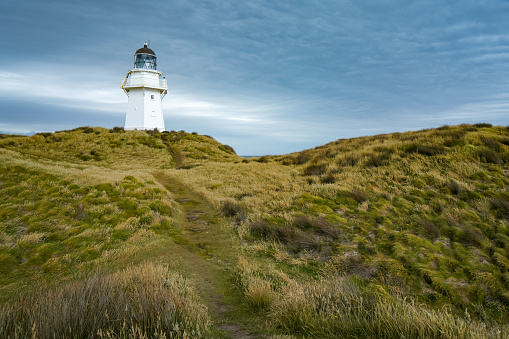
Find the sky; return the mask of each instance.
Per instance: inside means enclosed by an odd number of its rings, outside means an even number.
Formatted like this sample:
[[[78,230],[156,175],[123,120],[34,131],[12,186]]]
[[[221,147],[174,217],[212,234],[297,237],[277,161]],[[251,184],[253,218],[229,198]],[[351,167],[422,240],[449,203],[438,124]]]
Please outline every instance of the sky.
[[[168,95],[162,100],[166,129],[210,135],[233,148],[241,155],[285,154],[318,146],[338,139],[467,123],[483,122],[507,126],[509,122],[509,0],[415,0],[198,0],[134,1],[17,0],[0,2],[0,132],[7,133],[51,132],[85,126],[124,126],[128,98],[120,87],[121,81],[133,66],[133,54],[147,40],[157,57],[158,68],[168,80]]]

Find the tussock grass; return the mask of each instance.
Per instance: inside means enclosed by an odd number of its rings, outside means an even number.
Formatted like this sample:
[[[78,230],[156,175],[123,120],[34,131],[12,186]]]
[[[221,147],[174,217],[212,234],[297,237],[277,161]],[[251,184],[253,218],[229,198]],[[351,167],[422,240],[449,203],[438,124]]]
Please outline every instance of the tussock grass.
[[[221,207],[221,212],[227,217],[233,217],[238,221],[240,222],[246,219],[246,212],[243,206],[239,203],[232,199],[227,199],[222,202]]]
[[[277,298],[277,293],[281,291],[283,287],[287,285],[290,280],[288,276],[281,271],[276,270],[272,267],[264,268],[260,266],[254,261],[250,261],[243,257],[240,257],[233,273],[233,279],[235,286],[243,293],[245,304],[255,311],[266,311],[270,308],[272,303]]]
[[[0,140],[0,147],[8,149],[15,150],[20,153],[54,161],[103,167],[115,169],[139,169],[151,166],[156,168],[165,167],[171,167],[174,162],[161,140],[149,135],[144,131],[130,131],[123,133],[110,133],[111,130],[98,127],[81,127],[73,130],[39,134],[30,137],[16,138],[7,138]]]
[[[104,265],[120,257],[127,258],[131,257],[147,246],[157,246],[161,242],[171,243],[171,239],[163,237],[176,235],[179,231],[176,225],[176,203],[168,199],[160,188],[152,182],[142,182],[130,174],[116,181],[90,184],[84,184],[67,173],[63,177],[55,173],[48,173],[44,167],[40,168],[30,166],[29,162],[18,165],[3,162],[0,168],[0,199],[0,256],[4,263],[0,280],[0,298],[7,299],[25,284],[31,285],[39,279],[58,280],[77,271],[83,273],[99,265]],[[158,238],[153,232],[164,236]]]
[[[425,304],[401,293],[401,289],[393,289],[355,277],[332,275],[327,274],[317,281],[299,282],[273,267],[264,266],[258,261],[241,258],[237,264],[234,275],[236,285],[243,293],[245,303],[256,312],[264,312],[268,317],[269,324],[275,331],[279,331],[288,336],[318,338],[492,338],[505,338],[509,333],[509,327],[473,318],[468,311],[457,313],[447,306],[434,309]]]
[[[41,291],[32,295],[22,295],[10,304],[0,306],[0,337],[5,338],[163,338],[206,338],[211,323],[206,308],[198,302],[196,294],[185,279],[165,266],[154,264],[144,264],[139,266],[129,268],[109,275],[97,274],[82,281],[66,283],[46,291]]]
[[[212,138],[182,131],[160,133],[152,131],[125,131],[121,128],[107,129],[99,127],[90,127],[86,126],[67,131],[61,131],[53,133],[40,133],[29,137],[11,136],[0,139],[0,148],[15,150],[23,154],[60,162],[64,161],[73,164],[83,164],[118,170],[142,170],[147,168],[162,169],[175,167],[177,155],[182,157],[179,161],[192,166],[205,160],[234,161],[239,162],[241,159],[230,146],[222,144]]]
[[[155,133],[154,136],[161,139],[164,144],[168,147],[173,155],[179,155],[180,168],[192,167],[196,164],[200,164],[203,160],[212,161],[221,161],[225,162],[232,161],[240,162],[242,158],[236,155],[235,151],[231,146],[222,144],[209,136],[199,135],[195,132],[191,133],[187,133],[183,131],[170,131],[172,132]]]
[[[392,296],[383,290],[377,290],[370,287],[361,287],[350,280],[342,278],[334,278],[325,281],[287,285],[278,299],[273,302],[269,315],[271,324],[289,334],[303,335],[314,338],[461,338],[505,338],[509,333],[509,327],[483,323],[471,320],[468,314],[462,318],[445,308],[438,310],[431,310],[427,306],[399,296]]]
[[[509,227],[506,207],[509,168],[505,157],[509,148],[503,141],[509,137],[509,131],[505,126],[473,125],[447,126],[442,128],[340,140],[307,151],[281,156],[266,157],[267,162],[227,163],[213,163],[183,171],[167,171],[172,176],[192,187],[219,209],[225,200],[245,213],[245,218],[236,219],[233,210],[224,213],[231,216],[240,237],[254,245],[250,249],[257,255],[270,257],[277,262],[294,265],[298,261],[300,270],[316,272],[315,268],[334,262],[336,269],[347,275],[358,275],[385,285],[403,286],[406,292],[431,306],[450,305],[460,313],[467,309],[483,309],[486,315],[504,323],[509,317],[509,304],[504,292],[509,286],[503,258],[509,258]],[[266,254],[259,251],[259,242],[267,243],[264,248],[279,248]],[[483,318],[482,312],[471,311],[472,317]],[[495,154],[487,158],[486,148]]]
[[[507,333],[504,325],[509,319],[509,194],[509,131],[507,127],[476,124],[340,140],[298,153],[247,160],[236,156],[232,150],[209,137],[181,131],[165,133],[84,128],[29,137],[0,137],[1,171],[0,237],[1,285],[8,286],[22,276],[38,277],[41,271],[49,276],[86,270],[97,263],[129,253],[130,248],[177,234],[174,203],[164,199],[158,186],[150,182],[150,172],[160,170],[204,198],[231,221],[230,229],[244,243],[243,256],[234,272],[234,283],[252,311],[271,315],[272,325],[290,336],[334,337],[337,333],[352,337],[413,337],[419,331],[431,337],[440,337],[436,329],[444,327],[444,336],[496,337]],[[332,299],[330,307],[320,302]]]

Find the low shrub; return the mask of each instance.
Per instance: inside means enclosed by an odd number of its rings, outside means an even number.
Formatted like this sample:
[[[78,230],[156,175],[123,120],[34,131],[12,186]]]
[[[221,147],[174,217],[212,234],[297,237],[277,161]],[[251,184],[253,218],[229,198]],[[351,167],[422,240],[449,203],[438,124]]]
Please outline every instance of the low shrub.
[[[110,131],[110,133],[124,133],[125,131],[124,132],[124,127],[120,127],[117,126],[113,127]]]
[[[234,148],[228,145],[222,144],[223,145],[219,145],[218,148],[223,151],[230,154],[236,154],[235,150],[233,149]]]
[[[418,232],[422,234],[427,238],[433,240],[439,238],[440,236],[440,230],[438,226],[434,223],[430,221],[426,220],[419,220],[417,223],[420,232]]]
[[[479,247],[482,243],[484,239],[484,238],[481,232],[477,229],[471,226],[465,226],[463,232],[461,233],[459,241],[463,244],[467,246],[472,246]]]
[[[382,153],[380,154],[373,154],[369,155],[367,161],[365,162],[365,166],[369,168],[373,167],[377,167],[384,166],[388,164],[391,156],[387,153]]]
[[[271,224],[266,221],[262,219],[258,219],[253,221],[249,224],[249,229],[251,234],[255,236],[255,237],[268,239],[269,237],[270,239],[273,234],[273,228]]]
[[[459,194],[461,190],[461,186],[456,181],[452,180],[447,184],[447,185],[453,195],[457,195]]]
[[[297,166],[298,165],[304,164],[308,162],[312,159],[312,155],[310,153],[306,152],[299,152],[294,158],[294,162]]]
[[[351,154],[346,156],[338,158],[338,165],[340,166],[351,167],[357,165],[361,159],[359,155],[355,155]]]
[[[361,203],[367,200],[368,200],[369,197],[367,192],[361,190],[355,189],[351,191],[349,195],[356,201],[359,203]]]
[[[235,218],[238,222],[245,220],[246,218],[247,213],[245,209],[241,204],[237,202],[232,199],[230,199],[222,201],[220,209],[223,214],[227,217],[231,217]]]
[[[145,130],[145,132],[151,136],[154,136],[158,134],[159,132],[157,128],[155,128],[151,130]]]
[[[329,172],[320,178],[320,182],[326,184],[332,184],[336,182],[336,178],[335,178],[333,173]]]
[[[509,219],[509,202],[505,200],[497,198],[498,199],[492,199],[491,202],[492,206],[498,211],[501,216],[507,219]]]
[[[487,163],[500,164],[507,162],[507,160],[505,157],[501,156],[501,154],[496,152],[489,148],[485,147],[478,150],[478,156],[481,162]]]
[[[495,151],[500,151],[501,147],[501,144],[498,142],[488,137],[482,137],[481,140],[485,146]]]
[[[485,127],[488,128],[492,127],[492,124],[488,123],[477,123],[473,125],[474,127],[481,128]]]
[[[416,143],[413,143],[406,145],[404,149],[406,153],[416,153],[428,156],[432,156],[442,154],[445,152],[445,148],[443,146],[437,145],[429,145]]]
[[[509,146],[509,137],[501,137],[497,140],[501,143],[507,146]]]
[[[321,162],[319,163],[312,163],[306,166],[303,171],[303,174],[308,176],[311,175],[320,175],[325,174],[328,163],[326,162]]]
[[[287,245],[293,243],[295,239],[295,230],[291,227],[284,225],[279,225],[270,223],[267,221],[262,219],[258,219],[253,221],[249,224],[249,229],[251,234],[256,238],[260,238],[267,241],[276,242]]]
[[[326,219],[319,217],[314,217],[302,214],[295,217],[292,222],[295,227],[301,230],[306,231],[310,231],[317,234],[329,237],[333,239],[338,239],[340,233],[337,227],[330,224]]]
[[[292,230],[291,234],[291,238],[289,237],[285,238],[285,243],[287,247],[291,252],[295,253],[299,253],[304,251],[311,252],[318,252],[324,244],[321,240],[312,234],[299,230],[294,231]]]

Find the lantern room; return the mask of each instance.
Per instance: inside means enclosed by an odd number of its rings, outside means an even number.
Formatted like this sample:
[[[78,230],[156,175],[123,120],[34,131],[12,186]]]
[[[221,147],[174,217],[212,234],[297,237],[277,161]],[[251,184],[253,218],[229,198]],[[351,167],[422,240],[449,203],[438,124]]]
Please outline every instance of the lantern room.
[[[135,54],[134,57],[134,68],[137,69],[149,69],[156,70],[156,56],[154,52],[149,48],[148,49],[147,43],[145,43],[143,48],[138,49]]]

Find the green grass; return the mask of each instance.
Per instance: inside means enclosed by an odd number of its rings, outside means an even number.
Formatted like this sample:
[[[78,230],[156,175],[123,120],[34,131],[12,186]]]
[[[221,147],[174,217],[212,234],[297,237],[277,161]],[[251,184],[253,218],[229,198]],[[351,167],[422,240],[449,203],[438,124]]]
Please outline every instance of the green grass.
[[[344,273],[365,275],[382,282],[393,281],[406,286],[409,292],[423,300],[430,299],[419,291],[423,288],[433,291],[432,303],[446,300],[461,310],[475,304],[493,311],[493,315],[507,322],[507,300],[504,292],[509,286],[505,275],[509,244],[505,241],[507,234],[509,203],[507,188],[509,181],[507,177],[509,148],[504,143],[509,133],[506,127],[493,127],[481,124],[446,127],[439,129],[343,140],[300,153],[273,158],[287,166],[295,164],[310,185],[306,193],[296,196],[284,215],[285,222],[259,224],[256,220],[250,226],[252,233],[270,241],[280,241],[292,253],[301,241],[296,235],[300,226],[294,222],[300,213],[320,219],[332,225],[342,235],[338,238],[329,237],[330,245],[339,248],[330,258],[339,262]],[[319,252],[328,241],[326,237],[319,238],[316,228],[303,218],[306,235],[313,237],[320,246],[299,248]],[[398,268],[404,271],[404,279],[396,278],[401,272],[393,272],[391,266],[380,266],[376,258],[399,262]],[[347,253],[359,253],[355,265],[349,263],[350,259]],[[317,177],[330,176],[326,181],[313,179]]]
[[[384,288],[397,288],[410,302],[421,303],[439,314],[443,307],[449,307],[450,314],[444,312],[444,317],[452,316],[463,318],[466,311],[474,321],[506,324],[509,318],[507,258],[509,254],[507,175],[509,168],[507,155],[509,131],[506,127],[477,124],[341,140],[310,150],[282,156],[264,157],[263,162],[255,160],[240,164],[210,164],[173,174],[189,186],[196,187],[234,223],[239,237],[248,243],[246,254],[262,261],[269,259],[285,270],[312,278],[318,278],[322,269],[367,281]],[[267,290],[267,284],[257,281],[261,278],[255,275],[255,292],[245,294],[248,299],[256,297],[266,310],[268,301],[273,304],[280,292]]]
[[[20,279],[35,279],[38,275],[48,279],[53,279],[55,275],[68,275],[85,267],[93,267],[112,252],[127,249],[131,238],[135,238],[147,230],[163,225],[168,232],[179,233],[172,216],[175,207],[174,202],[168,200],[154,184],[144,184],[129,175],[119,182],[90,185],[75,184],[71,178],[65,179],[43,171],[17,165],[11,166],[4,164],[0,169],[0,180],[2,184],[0,191],[0,254],[7,265],[2,265],[2,276],[0,280],[0,290],[8,291],[16,286]]]
[[[175,154],[182,154],[183,165],[206,161],[237,161],[241,159],[230,146],[222,144],[210,137],[189,133],[183,131],[175,132],[156,133],[152,131],[125,131],[119,128],[110,130],[98,127],[81,127],[71,130],[52,133],[41,133],[28,137],[4,135],[0,140],[0,148],[15,150],[21,153],[55,161],[62,161],[77,164],[88,164],[115,169],[143,169],[150,167],[157,169],[171,168],[175,166]]]
[[[207,136],[184,132],[128,131],[86,127],[55,133],[44,133],[30,137],[0,136],[0,299],[16,306],[16,295],[38,291],[38,286],[84,281],[99,267],[111,272],[143,257],[153,249],[176,244],[191,245],[179,227],[183,208],[194,208],[193,202],[184,202],[180,208],[155,181],[151,173],[160,171],[223,214],[231,224],[223,236],[233,236],[244,245],[227,250],[240,258],[231,275],[232,285],[241,296],[248,313],[270,319],[267,333],[298,337],[449,337],[494,338],[506,336],[509,317],[509,181],[509,131],[508,127],[474,124],[340,140],[298,153],[247,160],[237,157],[232,149]],[[146,333],[142,325],[126,323],[125,328],[108,328],[106,336],[129,329]]]

